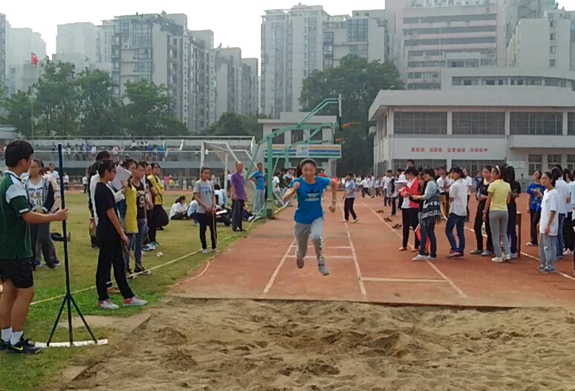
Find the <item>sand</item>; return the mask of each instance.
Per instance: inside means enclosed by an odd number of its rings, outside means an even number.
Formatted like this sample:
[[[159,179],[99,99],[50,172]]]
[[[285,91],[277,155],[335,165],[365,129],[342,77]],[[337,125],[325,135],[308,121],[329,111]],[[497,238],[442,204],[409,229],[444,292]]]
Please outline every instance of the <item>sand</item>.
[[[526,309],[494,312],[460,311],[425,308],[389,308],[364,304],[320,303],[284,303],[241,301],[193,301],[176,298],[163,308],[151,310],[151,319],[132,333],[124,342],[106,349],[101,356],[86,360],[90,368],[62,389],[114,391],[223,390],[279,391],[308,390],[424,391],[519,390],[530,391],[575,390],[575,316],[560,309]]]

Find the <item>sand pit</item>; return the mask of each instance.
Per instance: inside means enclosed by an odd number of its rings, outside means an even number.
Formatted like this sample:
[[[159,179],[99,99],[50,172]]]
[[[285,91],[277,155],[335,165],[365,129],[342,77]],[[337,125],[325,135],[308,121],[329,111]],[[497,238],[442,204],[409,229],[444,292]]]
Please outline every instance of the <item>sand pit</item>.
[[[446,390],[519,390],[530,391],[575,390],[575,316],[559,309],[537,310],[528,309],[486,313],[474,311],[457,311],[420,308],[389,308],[359,304],[321,303],[283,303],[240,301],[187,301],[174,299],[167,307],[151,311],[151,319],[119,346],[111,346],[104,355],[90,359],[91,368],[63,389],[69,390],[134,391],[211,390],[289,391],[294,390],[404,391]]]

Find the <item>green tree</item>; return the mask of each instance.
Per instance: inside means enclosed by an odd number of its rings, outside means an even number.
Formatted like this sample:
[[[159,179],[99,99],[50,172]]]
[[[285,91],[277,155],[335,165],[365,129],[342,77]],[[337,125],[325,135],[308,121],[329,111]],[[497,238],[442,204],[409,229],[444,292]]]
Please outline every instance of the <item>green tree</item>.
[[[122,132],[122,116],[121,104],[113,96],[113,83],[108,72],[100,70],[86,71],[79,74],[76,81],[78,89],[78,108],[81,114],[80,125],[80,134],[95,136],[103,136],[120,135]]]
[[[368,118],[368,112],[370,107],[380,90],[402,89],[403,85],[398,69],[391,63],[382,63],[378,61],[368,62],[367,60],[354,55],[349,55],[342,59],[338,67],[312,73],[303,83],[300,103],[304,111],[310,111],[326,98],[339,96],[341,93],[343,97],[342,111],[344,123],[357,123],[357,125],[341,131],[335,136],[342,141],[342,158],[338,163],[338,175],[341,176],[350,171],[365,174],[371,171],[373,166],[373,138],[367,133],[371,124]],[[337,107],[328,105],[322,114],[327,115],[337,115]]]
[[[263,136],[263,126],[257,122],[258,120],[268,118],[263,115],[254,115],[246,116],[235,113],[227,112],[220,117],[220,119],[209,128],[206,133],[213,136],[249,136],[254,137],[259,141]]]
[[[128,82],[125,87],[124,99],[127,100],[121,111],[124,123],[124,127],[129,134],[141,136],[152,136],[163,135],[167,136],[184,135],[188,133],[186,126],[175,117],[172,112],[173,103],[168,88],[163,85],[159,85],[145,81]]]
[[[18,91],[18,93],[14,94],[9,98],[5,100],[5,105],[6,115],[0,119],[0,123],[6,125],[14,126],[17,132],[21,133],[24,137],[29,138],[32,136],[32,124],[33,100],[29,92]]]
[[[34,116],[38,118],[37,125],[37,131],[46,134],[54,133],[58,135],[74,135],[78,133],[79,127],[78,92],[74,77],[74,64],[62,62],[57,64],[50,62],[43,66],[43,74],[33,88],[35,94],[34,105]]]

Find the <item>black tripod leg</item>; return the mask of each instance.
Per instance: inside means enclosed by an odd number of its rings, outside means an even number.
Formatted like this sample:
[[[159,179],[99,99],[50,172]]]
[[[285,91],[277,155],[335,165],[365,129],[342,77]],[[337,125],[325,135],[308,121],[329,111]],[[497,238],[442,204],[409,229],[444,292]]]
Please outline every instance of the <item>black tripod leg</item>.
[[[70,299],[75,308],[78,313],[79,316],[83,322],[86,328],[94,342],[97,344],[97,342],[98,342],[91,329],[84,317],[80,309],[74,299],[73,296],[70,296]]]
[[[68,296],[66,295],[63,300],[55,322],[49,338],[47,344],[47,346],[49,346],[55,333],[57,327],[60,319],[63,312],[64,307],[68,299]]]

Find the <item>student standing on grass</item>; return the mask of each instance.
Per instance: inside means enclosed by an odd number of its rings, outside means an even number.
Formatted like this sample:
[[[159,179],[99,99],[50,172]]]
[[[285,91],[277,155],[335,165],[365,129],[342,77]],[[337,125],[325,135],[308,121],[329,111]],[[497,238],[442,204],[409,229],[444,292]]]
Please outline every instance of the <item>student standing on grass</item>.
[[[20,178],[22,174],[28,172],[31,164],[31,157],[34,152],[33,147],[26,141],[18,140],[8,144],[4,153],[7,169],[0,180],[0,276],[3,286],[3,292],[0,299],[0,326],[1,330],[0,351],[5,351],[16,354],[37,354],[42,350],[23,338],[23,332],[30,304],[35,294],[32,264],[34,260],[31,245],[29,224],[44,224],[56,221],[65,221],[68,216],[68,210],[64,209],[52,214],[38,213],[31,211],[26,192]]]
[[[234,232],[244,232],[242,225],[243,219],[243,213],[245,205],[245,181],[243,172],[244,170],[244,166],[242,162],[237,162],[236,167],[236,172],[230,177],[231,186],[232,208],[232,228]]]
[[[420,195],[418,178],[418,172],[414,167],[409,167],[405,172],[405,177],[406,183],[402,193],[405,195],[400,195],[400,200],[402,200],[402,214],[403,234],[402,247],[400,247],[399,251],[407,251],[407,247],[408,243],[410,230],[415,230],[419,223],[418,218],[419,204],[410,200],[409,196],[413,196]],[[413,251],[419,251],[420,245],[418,237],[414,233],[415,241],[415,245]]]
[[[297,179],[292,182],[291,187],[284,196],[284,200],[288,200],[297,194],[298,204],[294,217],[295,223],[294,234],[297,245],[296,260],[296,265],[300,270],[304,267],[308,246],[308,240],[310,235],[316,254],[318,265],[318,269],[323,276],[329,275],[325,263],[323,233],[324,229],[324,214],[321,202],[323,192],[326,188],[331,187],[332,193],[332,201],[329,209],[332,213],[335,212],[337,199],[337,186],[334,181],[317,176],[317,167],[315,161],[311,159],[306,159],[301,162],[297,174]]]
[[[142,306],[148,303],[138,298],[129,287],[125,272],[124,254],[130,241],[122,229],[118,215],[118,211],[114,195],[109,185],[114,179],[116,174],[116,166],[112,160],[105,160],[98,163],[98,173],[101,179],[96,188],[94,197],[96,209],[99,221],[97,228],[97,237],[100,249],[96,277],[96,284],[98,296],[98,307],[107,310],[114,310],[120,308],[110,300],[107,289],[107,283],[111,270],[113,266],[115,280],[124,299],[124,306]]]
[[[354,209],[354,207],[356,188],[355,182],[353,179],[353,173],[348,173],[346,177],[345,189],[344,202],[344,222],[349,222],[349,215],[351,214],[354,223],[357,223],[359,219],[358,219]]]
[[[435,233],[435,226],[440,216],[440,191],[434,179],[434,170],[430,168],[423,169],[423,180],[426,182],[424,194],[421,196],[411,196],[412,200],[417,201],[423,201],[419,227],[420,229],[421,240],[419,254],[412,261],[435,261],[437,256],[437,245]],[[426,255],[426,248],[428,239],[430,244],[430,254],[428,258]]]
[[[143,177],[144,179],[146,162],[137,163],[133,160],[128,160],[124,163],[124,167],[132,173],[131,177],[128,184],[126,194],[125,193],[127,207],[126,214],[126,231],[130,240],[126,257],[126,271],[131,274],[130,265],[130,252],[134,253],[135,266],[134,273],[147,274],[152,274],[142,266],[142,255],[144,238],[147,233],[147,227],[146,208],[147,204],[145,187],[142,181]]]
[[[478,186],[476,192],[476,196],[478,203],[475,219],[474,228],[477,245],[476,249],[470,253],[473,255],[480,255],[484,257],[493,257],[493,243],[491,229],[488,216],[484,221],[483,217],[488,197],[488,188],[491,182],[491,173],[492,167],[488,165],[483,168],[482,175],[482,180],[478,182]],[[482,228],[483,224],[485,224],[485,230],[487,237],[485,243],[486,247],[484,247],[484,242]]]
[[[559,219],[558,212],[560,205],[563,201],[559,193],[554,186],[555,181],[552,174],[546,171],[541,178],[541,182],[546,188],[541,205],[541,217],[539,225],[540,238],[539,239],[539,249],[540,263],[539,272],[547,274],[556,273],[556,268],[557,252],[555,247],[557,243],[557,236],[559,233]]]
[[[541,205],[542,200],[545,189],[541,182],[541,174],[538,170],[533,173],[533,183],[528,187],[527,192],[530,198],[529,208],[530,218],[530,228],[531,240],[527,244],[528,247],[533,247],[538,246],[538,232],[537,227],[539,223],[540,219]]]
[[[29,171],[29,176],[24,184],[29,202],[33,212],[45,214],[49,214],[55,205],[54,190],[50,179],[42,177],[43,163],[38,159],[32,159]],[[46,264],[50,269],[55,269],[60,263],[57,257],[56,250],[50,234],[50,222],[43,224],[35,224],[30,226],[31,242],[34,262],[33,265],[34,269],[40,266],[37,256],[37,250],[39,246]]]
[[[499,166],[495,166],[492,170],[492,182],[488,188],[488,197],[483,217],[484,221],[489,218],[492,235],[492,245],[496,256],[492,259],[493,262],[500,263],[511,259],[511,252],[509,242],[509,238],[507,234],[508,218],[508,211],[507,206],[511,198],[511,188],[509,183],[503,181],[501,170]],[[501,246],[503,242],[504,252],[502,255]]]
[[[193,189],[194,197],[198,204],[197,218],[200,226],[199,233],[204,255],[208,253],[206,235],[206,231],[209,226],[211,236],[212,252],[217,253],[216,233],[215,214],[216,213],[215,206],[216,204],[214,187],[213,183],[209,181],[210,175],[210,169],[204,166],[201,170],[201,179],[196,182]]]
[[[465,224],[467,217],[468,184],[465,181],[465,176],[460,167],[454,167],[451,171],[451,176],[454,181],[449,190],[449,197],[450,203],[449,216],[446,225],[445,231],[451,247],[450,253],[448,255],[449,258],[458,257],[463,257],[465,248]],[[458,245],[452,231],[455,227],[459,241]]]
[[[160,165],[157,163],[152,163],[151,167],[152,169],[152,174],[147,177],[150,184],[150,190],[152,194],[154,206],[153,209],[153,217],[149,221],[149,237],[150,245],[155,249],[160,245],[157,241],[157,232],[160,228],[157,223],[160,213],[166,213],[162,211],[164,203],[163,198],[164,188],[160,179]]]
[[[254,182],[256,186],[255,194],[254,199],[253,214],[259,214],[262,210],[265,204],[266,178],[263,171],[263,167],[262,163],[257,163],[257,171],[254,172],[250,178],[250,180]]]

